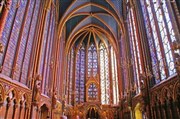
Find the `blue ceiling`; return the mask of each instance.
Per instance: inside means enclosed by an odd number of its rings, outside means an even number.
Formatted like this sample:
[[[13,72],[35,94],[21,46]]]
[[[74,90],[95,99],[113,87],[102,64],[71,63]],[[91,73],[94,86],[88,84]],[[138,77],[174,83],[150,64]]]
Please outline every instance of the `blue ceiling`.
[[[67,22],[65,23],[66,33],[66,38],[68,41],[68,38],[72,37],[74,34],[80,30],[82,30],[81,28],[90,24],[94,27],[95,24],[101,28],[97,30],[101,32],[102,32],[101,35],[104,34],[103,37],[106,37],[107,40],[107,34],[104,33],[103,30],[110,34],[116,38],[117,38],[118,34],[117,29],[119,24],[117,22],[118,19],[122,12],[122,0],[109,0],[111,1],[105,0],[60,0],[60,16],[59,14],[60,21]],[[88,38],[88,34],[84,39],[83,43],[87,43]],[[76,44],[80,42],[78,41],[83,38],[83,36],[80,36],[77,41]],[[96,35],[96,38],[99,39],[98,35]],[[64,20],[66,17],[70,19]],[[86,31],[88,32],[92,32],[91,29],[90,31]],[[91,39],[95,38],[91,36]],[[84,35],[86,34],[83,34],[79,33],[79,34]],[[66,16],[70,15],[70,17],[68,17]],[[109,10],[110,12],[106,11]],[[115,16],[116,18],[116,19],[114,18]],[[89,35],[91,34],[89,33],[88,33]],[[74,31],[72,30],[75,29]]]

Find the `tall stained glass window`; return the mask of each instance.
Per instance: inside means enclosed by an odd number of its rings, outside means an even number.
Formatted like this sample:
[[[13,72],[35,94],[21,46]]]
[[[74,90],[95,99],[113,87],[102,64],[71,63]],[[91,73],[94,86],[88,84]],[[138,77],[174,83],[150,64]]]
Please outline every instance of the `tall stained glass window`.
[[[110,88],[109,73],[109,62],[107,50],[103,44],[102,42],[100,45],[100,72],[101,88],[101,103],[104,104],[109,104],[110,92]]]
[[[6,21],[5,26],[2,33],[2,37],[0,38],[0,42],[2,43],[5,48],[4,53],[0,55],[0,65],[3,67],[2,72],[4,74],[11,77],[11,78],[20,82],[24,84],[28,84],[29,83],[27,79],[28,79],[29,75],[31,75],[30,70],[30,57],[32,50],[32,45],[34,41],[35,31],[37,22],[37,18],[39,11],[40,13],[41,0],[29,0],[31,1],[23,0],[12,0]]]
[[[75,92],[76,96],[76,103],[80,103],[84,102],[85,92],[85,48],[84,46],[80,48],[77,53],[76,58],[76,85],[75,83],[76,87],[75,85],[76,89],[76,94]]]
[[[72,48],[68,55],[68,60],[67,65],[68,63],[67,71],[67,75],[66,86],[66,90],[67,102],[68,104],[72,104],[72,93],[73,89],[72,91],[73,85],[72,83],[73,79],[73,70],[74,72],[73,68],[74,64],[73,66],[74,62],[74,49]]]
[[[49,89],[51,84],[51,81],[49,80],[50,68],[52,66],[52,62],[53,62],[51,57],[53,38],[54,40],[54,30],[55,20],[55,16],[53,10],[54,9],[50,9],[48,14],[47,16],[45,29],[43,29],[47,32],[44,32],[44,40],[42,45],[41,60],[40,67],[40,71],[42,74],[44,89],[43,87],[44,93],[45,94],[47,94],[47,89]]]
[[[118,80],[117,66],[116,55],[112,47],[111,49],[111,58],[112,72],[112,76],[113,90],[112,88],[113,92],[113,104],[118,104],[119,102],[119,90],[118,83],[119,85]]]
[[[8,39],[10,38],[8,38],[11,32],[11,29],[9,29],[13,27],[13,20],[15,19],[16,13],[16,9],[17,11],[16,7],[18,3],[18,1],[14,0],[13,0],[10,7],[8,15],[6,21],[5,26],[2,33],[2,38],[1,36],[0,41],[3,45],[3,47],[4,45],[6,49],[7,47],[8,43]],[[1,65],[3,65],[3,60],[4,56],[2,56],[1,55],[0,60]]]
[[[153,69],[153,74],[155,77],[155,83],[159,83],[162,79],[163,80],[176,73],[176,71],[174,67],[174,64],[173,53],[171,49],[170,43],[176,40],[173,27],[172,24],[172,22],[170,18],[167,6],[168,2],[169,1],[163,0],[141,0],[141,4],[144,15],[144,19],[146,27],[146,31],[147,33],[150,50],[151,56],[152,65]]]
[[[131,47],[130,45],[131,49],[131,52],[132,58],[134,62],[133,64],[134,76],[134,84],[137,88],[136,89],[136,93],[139,93],[140,91],[140,87],[139,89],[140,85],[139,76],[142,72],[142,68],[140,54],[140,45],[137,34],[137,27],[136,27],[137,25],[135,21],[135,16],[133,11],[130,7],[129,9],[128,16],[128,24],[129,36]]]
[[[37,27],[36,25],[38,20],[37,20],[38,18],[37,17],[40,10],[39,11],[40,7],[40,2],[42,1],[38,0],[40,1],[36,1],[34,0],[34,4],[32,13],[31,15],[29,11],[28,16],[32,16],[30,23],[30,26],[28,30],[28,34],[26,44],[26,48],[24,52],[24,54],[21,72],[22,72],[21,75],[21,82],[26,83],[27,83],[28,74],[28,70],[30,66],[30,58],[32,50],[33,43],[35,32],[36,27]],[[27,19],[29,18],[31,17],[27,17]],[[25,33],[26,35],[26,32]]]
[[[20,46],[19,49],[20,49],[17,55],[18,55],[17,61],[16,62],[16,66],[17,70],[15,70],[14,77],[14,79],[24,83],[26,83],[25,81],[27,80],[23,79],[21,80],[20,76],[21,76],[22,65],[23,63],[23,58],[25,54],[25,51],[28,40],[27,37],[28,39],[28,31],[29,33],[31,19],[29,19],[31,15],[32,17],[33,10],[35,6],[34,3],[35,5],[35,1],[31,1],[29,5],[28,12],[26,14],[28,15],[24,18],[26,18],[25,21],[25,25],[23,29],[22,27],[21,33],[22,31],[22,35],[23,36],[19,37],[20,42]]]
[[[97,74],[97,51],[96,46],[92,43],[89,48],[88,51],[88,77],[92,77],[91,76],[95,77]]]
[[[12,13],[8,14],[13,16],[8,16],[9,18],[8,20],[10,23],[7,22],[8,27],[8,31],[2,31],[5,33],[9,33],[4,35],[6,39],[4,39],[7,44],[4,46],[6,46],[5,51],[5,55],[3,61],[4,59],[3,69],[2,73],[8,76],[11,76],[12,72],[13,74],[12,70],[17,70],[20,68],[16,66],[14,68],[13,65],[15,64],[13,64],[15,56],[18,43],[20,32],[22,28],[21,28],[23,21],[23,17],[26,13],[25,11],[28,6],[27,1],[22,1],[19,3],[15,0],[12,3]],[[16,7],[19,6],[18,8]],[[5,27],[7,27],[6,25]]]
[[[111,51],[108,52],[108,50],[103,42],[98,43],[96,43],[100,45],[96,46],[95,42],[91,42],[89,46],[85,43],[81,43],[84,44],[80,47],[76,47],[78,46],[73,47],[68,54],[66,78],[67,79],[65,83],[66,84],[65,89],[65,93],[67,97],[66,99],[67,99],[68,104],[73,104],[71,103],[74,99],[76,105],[80,104],[86,101],[101,101],[101,104],[106,105],[110,104],[110,98],[113,97],[113,104],[118,104],[119,99],[119,95],[117,69],[117,64],[115,51],[111,47]],[[72,98],[72,94],[76,94],[75,95],[73,100]],[[109,89],[112,84],[113,88],[114,89]],[[113,94],[110,94],[111,90],[112,90]],[[73,82],[74,79],[76,83],[71,83]],[[110,69],[110,64],[112,64],[112,66]],[[112,72],[112,75],[110,75],[110,72]],[[74,89],[74,91],[72,87],[76,88]],[[75,73],[75,78],[74,77],[73,79],[74,75]],[[111,79],[112,77],[112,81],[110,81]]]

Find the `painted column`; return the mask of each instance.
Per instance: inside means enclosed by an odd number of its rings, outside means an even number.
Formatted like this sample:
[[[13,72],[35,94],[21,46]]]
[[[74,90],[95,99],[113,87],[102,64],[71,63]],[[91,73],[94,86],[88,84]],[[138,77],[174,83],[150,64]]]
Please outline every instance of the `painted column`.
[[[0,17],[0,39],[2,35],[2,32],[4,28],[6,21],[7,17],[11,4],[11,2],[13,1],[9,0],[4,1],[6,0],[2,0],[0,4],[1,4],[0,9],[0,14],[2,14]]]

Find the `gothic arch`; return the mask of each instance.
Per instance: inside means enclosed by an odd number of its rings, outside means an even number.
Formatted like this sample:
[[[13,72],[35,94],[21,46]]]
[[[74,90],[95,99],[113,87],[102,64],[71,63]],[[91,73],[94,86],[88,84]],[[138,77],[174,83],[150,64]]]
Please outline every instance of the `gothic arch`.
[[[163,101],[168,100],[171,98],[172,98],[173,94],[172,96],[172,93],[168,87],[164,87],[161,91],[161,103],[163,103]]]

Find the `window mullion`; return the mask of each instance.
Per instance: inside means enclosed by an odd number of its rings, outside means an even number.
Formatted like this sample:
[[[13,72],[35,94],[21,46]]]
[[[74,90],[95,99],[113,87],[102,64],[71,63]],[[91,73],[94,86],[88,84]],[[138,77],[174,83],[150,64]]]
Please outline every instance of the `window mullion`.
[[[69,53],[68,60],[68,64],[69,64],[68,68],[67,81],[66,86],[67,84],[66,88],[67,87],[66,91],[67,89],[67,101],[69,105],[69,86],[70,72],[70,68],[71,64],[70,66],[71,62],[71,56],[70,58],[71,55],[70,54],[71,50]]]
[[[78,86],[79,84],[78,95],[79,100],[78,98],[78,103],[80,103],[80,87],[81,77],[80,72],[81,74],[81,49],[79,49],[79,58],[78,56],[79,60],[78,58],[79,62],[79,76],[78,77],[79,81],[78,84],[79,82]]]
[[[93,50],[91,49],[90,53],[91,51],[91,60],[90,58],[91,67],[90,78],[93,74]]]
[[[137,57],[139,54],[139,61],[138,59],[139,64],[138,62],[139,69],[138,67],[139,73],[142,73],[142,63],[143,65],[142,58],[142,53],[143,55],[142,51],[140,39],[139,32],[138,23],[136,13],[134,7],[132,9],[132,13],[130,14],[134,17],[131,17],[135,19],[133,19],[134,23],[134,27],[133,25],[134,29],[136,29],[136,31],[134,31],[134,36],[136,33],[136,37],[134,37],[137,43],[136,42],[137,47],[137,51],[139,51]]]
[[[142,60],[142,56],[143,52],[142,54],[142,49],[140,40],[139,31],[137,19],[135,10],[133,8],[132,10],[132,14],[130,14],[134,17],[132,17],[134,22],[133,21],[134,32],[134,36],[137,36],[135,37],[134,37],[134,41],[137,47],[136,48],[136,54],[138,66],[138,74],[143,73],[142,69],[143,67],[141,66],[144,66],[144,62]],[[138,87],[137,91],[140,92],[140,87],[139,89],[140,85],[139,77],[137,77],[136,84],[137,89]],[[134,85],[133,86],[134,88]]]
[[[70,56],[68,57],[70,57],[69,61],[70,59],[69,68],[69,72],[68,85],[68,90],[67,88],[68,92],[68,104],[70,104],[70,87],[71,73],[71,67],[72,57],[71,52],[73,51],[70,51]]]
[[[105,104],[107,104],[107,97],[106,96],[107,92],[106,79],[106,74],[105,69],[106,71],[105,66],[105,55],[104,46],[102,50],[103,52],[103,56],[104,68],[103,66],[104,70],[104,80],[105,88],[104,86],[105,90]]]
[[[132,31],[131,32],[133,33],[131,35],[133,35],[134,36],[133,39],[130,40],[133,42],[134,46],[133,46],[135,50],[135,52],[133,53],[134,54],[134,58],[136,58],[136,62],[137,64],[135,65],[135,69],[134,69],[136,73],[136,86],[138,86],[139,72],[140,72],[140,68],[139,68],[138,52],[137,51],[138,46],[136,48],[135,45],[136,45],[136,41],[135,40],[138,40],[135,38],[135,32],[134,32],[134,28],[133,28],[133,19],[132,19],[132,13],[130,12],[130,15],[131,17],[130,16],[131,24],[130,27],[132,27]],[[136,70],[136,68],[138,69]],[[134,53],[135,53],[135,54]],[[136,55],[136,56],[135,55]],[[136,67],[137,66],[137,67]]]
[[[136,66],[136,59],[135,55],[137,54],[134,53],[135,51],[134,43],[132,38],[133,34],[132,25],[131,16],[130,18],[131,15],[128,15],[128,24],[129,34],[129,38],[131,46],[130,49],[131,47],[131,53],[133,54],[131,54],[134,59],[134,63],[133,66],[134,72],[133,73],[134,77],[137,77]],[[130,12],[128,13],[130,14]]]
[[[117,61],[116,57],[117,59],[115,51],[113,55],[114,55],[114,65],[115,79],[115,84],[116,88],[115,86],[116,98],[116,104],[117,104],[119,96],[118,92],[119,93],[118,89],[119,91],[118,86],[118,78],[117,74],[118,76],[117,68],[118,64],[117,66]],[[117,84],[116,85],[116,83],[117,83]]]
[[[116,78],[116,73],[117,75],[116,68],[116,58],[115,60],[116,56],[115,58],[115,52],[113,50],[113,57],[114,61],[113,59],[114,66],[114,70],[113,68],[114,72],[114,78],[115,88],[116,100],[116,104],[117,102],[117,96],[118,98],[117,94],[118,96],[117,91],[116,87],[117,89]]]

